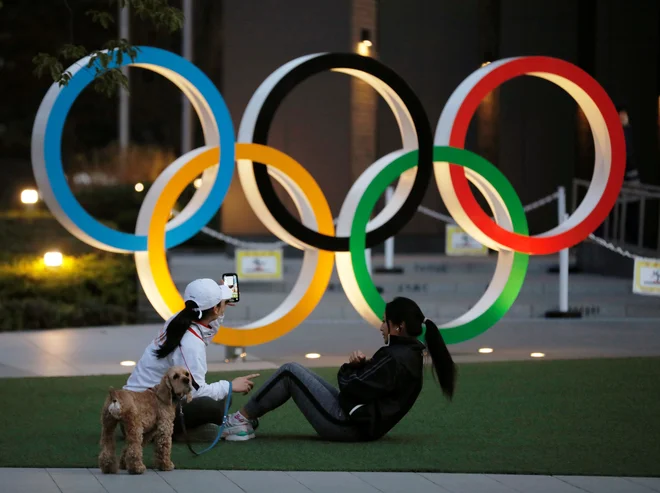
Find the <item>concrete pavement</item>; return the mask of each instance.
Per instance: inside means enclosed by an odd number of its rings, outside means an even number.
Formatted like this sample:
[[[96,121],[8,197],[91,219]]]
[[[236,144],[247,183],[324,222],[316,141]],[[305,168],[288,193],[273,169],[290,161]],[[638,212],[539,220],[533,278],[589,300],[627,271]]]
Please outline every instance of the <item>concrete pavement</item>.
[[[196,493],[203,492],[226,493],[299,493],[337,493],[409,493],[514,493],[518,492],[553,493],[647,493],[660,492],[660,478],[639,478],[551,476],[499,475],[423,473],[397,473],[238,471],[198,471],[186,470],[167,472],[150,471],[140,476],[130,476],[126,474],[104,475],[97,469],[0,469],[0,490],[4,493],[151,493]]]
[[[548,359],[649,356],[660,356],[660,319],[610,319],[557,320],[542,319],[528,320],[506,320],[474,339],[449,347],[457,362],[471,362],[531,359],[531,352],[543,352]],[[129,373],[132,367],[120,366],[121,361],[137,361],[147,345],[162,327],[158,324],[147,325],[0,333],[0,377],[51,376],[73,376]],[[362,321],[330,320],[307,321],[281,338],[266,344],[247,348],[246,360],[225,364],[225,347],[213,344],[208,347],[207,356],[210,371],[268,369],[289,361],[301,362],[309,366],[337,366],[344,362],[351,351],[358,349],[366,353],[373,353],[383,342],[377,330]],[[493,348],[493,353],[481,355],[477,350],[483,347]],[[321,353],[319,359],[305,359],[307,353]],[[231,315],[228,311],[227,324],[232,324]]]

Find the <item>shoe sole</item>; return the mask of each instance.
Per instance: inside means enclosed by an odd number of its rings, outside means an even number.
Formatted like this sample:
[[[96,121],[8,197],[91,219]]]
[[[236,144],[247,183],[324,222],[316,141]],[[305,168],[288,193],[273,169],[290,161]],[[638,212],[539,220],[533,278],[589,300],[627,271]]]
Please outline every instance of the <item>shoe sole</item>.
[[[223,432],[222,438],[228,441],[246,441],[255,438],[254,430],[249,424],[245,423],[246,424],[238,424],[231,426],[226,426]]]
[[[222,438],[226,441],[246,441],[255,438],[255,434],[253,432],[252,434],[244,435],[228,435]]]

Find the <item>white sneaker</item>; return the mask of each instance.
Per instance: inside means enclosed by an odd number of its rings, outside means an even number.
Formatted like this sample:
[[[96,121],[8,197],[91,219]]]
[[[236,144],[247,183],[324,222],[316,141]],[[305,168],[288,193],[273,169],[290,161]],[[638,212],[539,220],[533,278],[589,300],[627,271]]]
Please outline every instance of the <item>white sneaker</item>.
[[[228,441],[246,441],[255,438],[254,430],[251,422],[241,415],[239,411],[228,417],[223,432],[222,438]]]

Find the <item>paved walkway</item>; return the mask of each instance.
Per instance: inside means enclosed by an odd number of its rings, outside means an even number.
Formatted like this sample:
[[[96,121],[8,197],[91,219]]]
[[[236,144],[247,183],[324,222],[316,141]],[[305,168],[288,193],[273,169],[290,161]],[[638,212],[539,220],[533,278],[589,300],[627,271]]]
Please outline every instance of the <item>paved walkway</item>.
[[[531,352],[543,352],[547,359],[648,356],[660,356],[660,319],[589,319],[580,320],[505,320],[479,337],[463,343],[449,346],[457,362],[474,362],[530,359]],[[131,326],[0,333],[0,377],[53,376],[71,376],[130,373],[131,367],[120,366],[120,362],[128,360],[137,361],[145,348],[159,330],[161,325]],[[249,370],[276,368],[284,362],[295,361],[311,366],[338,366],[344,362],[351,351],[358,349],[366,354],[375,352],[383,341],[377,330],[361,321],[325,321],[306,322],[285,336],[270,343],[247,349],[248,356],[245,361],[225,364],[225,347],[213,344],[208,347],[207,356],[210,371],[233,370]],[[312,360],[304,358],[306,353],[321,353],[321,358]],[[478,354],[478,348],[488,347],[494,350],[491,354]]]
[[[117,475],[102,475],[99,470],[81,469],[0,469],[0,490],[4,493],[122,493],[198,493],[202,492],[225,493],[300,493],[338,493],[410,493],[512,493],[516,492],[553,493],[647,493],[660,492],[660,478],[622,478],[600,477],[457,474],[419,473],[276,472],[258,471],[196,471],[186,470],[163,473],[150,471],[141,476]]]

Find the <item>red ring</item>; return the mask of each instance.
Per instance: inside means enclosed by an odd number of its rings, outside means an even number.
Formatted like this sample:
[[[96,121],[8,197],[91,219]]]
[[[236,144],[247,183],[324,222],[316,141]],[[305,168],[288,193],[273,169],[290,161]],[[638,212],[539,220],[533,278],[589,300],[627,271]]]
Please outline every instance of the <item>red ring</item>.
[[[571,229],[553,236],[537,237],[525,236],[505,230],[494,222],[482,209],[472,193],[463,167],[454,164],[450,164],[450,177],[459,203],[478,229],[501,245],[515,251],[530,254],[552,254],[581,242],[603,222],[615,204],[623,183],[625,171],[625,142],[622,128],[616,109],[604,89],[589,75],[574,65],[564,61],[548,57],[526,57],[514,60],[494,69],[480,80],[472,89],[463,101],[456,114],[449,139],[449,146],[463,148],[469,124],[481,101],[494,89],[503,83],[518,76],[536,72],[543,72],[557,75],[573,82],[585,91],[593,101],[602,114],[609,134],[612,160],[607,183],[601,199],[591,213],[581,222]]]

